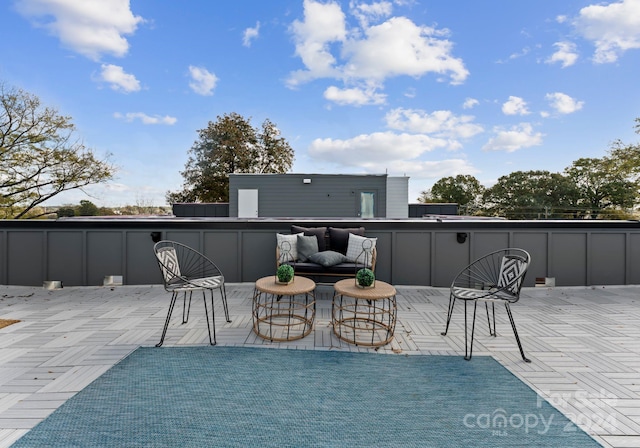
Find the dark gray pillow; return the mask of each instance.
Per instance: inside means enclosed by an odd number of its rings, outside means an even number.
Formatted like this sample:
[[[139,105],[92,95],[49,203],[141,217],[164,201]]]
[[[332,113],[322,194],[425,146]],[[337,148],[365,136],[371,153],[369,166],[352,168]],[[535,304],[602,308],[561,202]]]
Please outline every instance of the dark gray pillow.
[[[302,232],[305,236],[309,236],[316,235],[318,242],[318,251],[323,251],[327,249],[325,246],[325,236],[327,227],[318,227],[308,228],[295,225],[291,225],[291,233],[296,234]]]
[[[333,251],[325,251],[321,252],[318,252],[309,256],[308,260],[321,265],[324,267],[330,267],[344,262],[347,260],[346,256],[340,253]]]
[[[318,241],[316,236],[309,236],[297,235],[297,248],[298,260],[301,262],[306,262],[311,255],[318,252]]]

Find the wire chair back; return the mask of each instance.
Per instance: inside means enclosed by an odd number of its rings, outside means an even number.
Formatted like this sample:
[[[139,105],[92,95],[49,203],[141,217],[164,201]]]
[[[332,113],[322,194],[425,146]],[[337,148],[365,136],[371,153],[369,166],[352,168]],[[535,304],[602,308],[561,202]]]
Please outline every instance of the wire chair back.
[[[530,254],[524,250],[516,248],[506,248],[489,253],[476,260],[459,272],[452,282],[452,289],[459,290],[463,289],[480,290],[487,291],[487,296],[496,295],[515,303],[519,298],[520,293],[530,261]],[[471,295],[478,298],[477,294]]]

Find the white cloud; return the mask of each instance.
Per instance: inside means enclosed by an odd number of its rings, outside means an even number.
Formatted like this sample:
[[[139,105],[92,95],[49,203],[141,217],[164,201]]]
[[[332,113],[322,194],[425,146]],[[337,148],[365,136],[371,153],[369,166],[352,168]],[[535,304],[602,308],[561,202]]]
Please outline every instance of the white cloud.
[[[530,53],[531,49],[530,47],[524,47],[521,51],[516,53],[512,53],[509,57],[509,59],[513,60],[518,58],[523,57]]]
[[[539,133],[534,133],[532,126],[528,123],[522,123],[512,127],[508,131],[501,128],[494,129],[496,136],[492,138],[483,146],[483,150],[512,152],[524,148],[541,145],[543,134]]]
[[[215,74],[212,73],[203,67],[189,66],[189,70],[191,81],[189,84],[190,88],[196,93],[200,95],[207,96],[213,95],[213,91],[216,86],[218,79]]]
[[[127,93],[138,91],[141,89],[140,83],[134,75],[125,73],[122,67],[110,64],[102,64],[99,79],[97,80],[107,82],[113,90],[120,91]]]
[[[471,98],[466,98],[463,104],[463,109],[470,109],[474,107],[479,104],[479,101],[477,99]]]
[[[574,28],[586,39],[593,42],[595,46],[594,63],[609,63],[614,62],[627,50],[640,48],[640,2],[636,0],[623,0],[607,4],[594,4],[581,9],[579,15],[573,22]]]
[[[306,69],[291,72],[287,82],[288,87],[296,87],[303,83],[320,78],[329,78],[343,81],[347,89],[358,83],[373,84],[382,87],[385,79],[398,76],[411,76],[417,78],[430,73],[449,77],[451,84],[461,84],[469,74],[462,60],[451,55],[453,43],[446,39],[448,31],[425,26],[419,26],[405,17],[393,17],[380,24],[369,26],[369,20],[373,18],[379,19],[391,14],[391,6],[386,2],[352,6],[352,10],[360,19],[360,26],[348,30],[346,17],[339,4],[334,2],[322,3],[312,0],[304,0],[304,19],[293,22],[291,29],[296,47],[296,54],[300,57]]]
[[[160,124],[165,125],[172,125],[177,122],[177,118],[173,117],[167,115],[163,117],[158,115],[150,116],[146,114],[141,112],[129,113],[123,114],[116,112],[113,116],[118,119],[122,119],[128,122],[132,122],[135,120],[140,120],[143,124],[148,125]]]
[[[449,74],[452,84],[461,84],[469,74],[461,59],[451,57],[451,52],[453,45],[449,40],[439,38],[447,32],[424,26],[418,26],[405,17],[394,17],[383,23],[366,29],[364,39],[354,39],[346,41],[343,47],[343,54],[348,60],[344,67],[343,73],[350,79],[371,79],[382,81],[386,78],[403,75],[419,77],[428,73],[434,73],[442,75]]]
[[[332,42],[340,42],[346,39],[346,28],[345,17],[339,5],[335,3],[322,4],[311,0],[304,0],[304,21],[295,20],[290,27],[295,39],[296,53],[301,59],[307,70],[299,70],[292,73],[287,82],[290,87],[318,78],[327,77],[337,77],[339,71],[334,67],[336,60],[330,51],[329,46]]]
[[[246,28],[243,34],[243,45],[247,47],[251,47],[251,41],[259,36],[260,23],[259,20],[254,28]]]
[[[473,175],[480,171],[475,168],[465,159],[443,159],[445,160],[425,161],[396,161],[391,164],[380,165],[377,171],[371,171],[371,173],[379,173],[384,172],[388,169],[393,173],[409,175],[412,183],[417,182],[421,179],[440,179],[444,177],[460,175]],[[422,187],[420,191],[425,190]]]
[[[352,14],[358,19],[362,27],[367,27],[371,21],[378,21],[391,15],[393,7],[391,3],[387,1],[383,1],[379,2],[375,2],[370,4],[366,3],[353,3],[350,5]]]
[[[559,23],[565,23],[567,20],[568,19],[566,15],[558,15],[556,18],[556,22]]]
[[[502,106],[502,112],[506,115],[525,115],[530,113],[527,108],[527,104],[522,98],[514,96],[509,96],[509,99]]]
[[[115,192],[123,192],[132,191],[132,188],[126,185],[126,184],[111,182],[112,183],[108,183],[104,184],[104,186],[105,190]]]
[[[575,64],[578,58],[578,54],[576,51],[576,45],[571,42],[564,41],[560,42],[554,43],[554,47],[558,50],[552,54],[545,62],[550,63],[560,62],[562,64],[562,68],[565,68]]]
[[[550,106],[555,109],[558,113],[563,114],[568,114],[573,113],[581,109],[584,105],[584,101],[578,101],[568,95],[558,92],[546,94],[545,98],[550,102]]]
[[[371,172],[381,166],[389,166],[403,160],[412,160],[434,149],[447,147],[448,143],[445,139],[432,138],[426,135],[388,132],[375,132],[377,133],[359,135],[353,138],[344,140],[327,138],[314,140],[309,147],[309,155],[314,158],[331,161],[342,165],[362,168]]]
[[[330,86],[325,90],[324,95],[325,99],[332,101],[340,105],[356,105],[354,106],[371,105],[384,104],[386,100],[386,95],[382,94],[376,92],[375,88],[362,89],[360,88],[349,88],[341,89],[335,86]]]
[[[483,132],[483,128],[479,125],[472,123],[475,117],[467,115],[457,116],[450,111],[442,110],[429,113],[419,110],[397,108],[389,111],[385,117],[388,127],[395,130],[405,131],[424,134],[430,134],[439,138],[454,139],[454,144],[452,149],[456,149],[461,146],[456,140],[462,138],[469,138]]]
[[[16,3],[17,10],[24,16],[30,19],[35,26],[45,28],[53,35],[57,37],[64,46],[93,60],[99,60],[102,54],[108,54],[121,57],[127,54],[130,45],[124,36],[134,33],[139,23],[144,22],[143,18],[132,13],[129,0],[26,0],[22,0]]]

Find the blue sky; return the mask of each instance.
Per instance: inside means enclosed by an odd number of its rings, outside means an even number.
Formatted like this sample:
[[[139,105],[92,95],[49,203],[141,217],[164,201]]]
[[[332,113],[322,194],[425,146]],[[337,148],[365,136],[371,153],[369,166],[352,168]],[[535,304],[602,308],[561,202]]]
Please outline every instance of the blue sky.
[[[73,118],[80,137],[101,156],[109,153],[119,171],[111,183],[85,189],[90,197],[80,192],[68,193],[50,201],[50,206],[89,199],[98,205],[165,204],[165,191],[181,189],[183,168],[198,131],[225,113],[237,112],[258,126],[267,118],[275,123],[296,152],[292,172],[409,175],[409,203],[441,177],[471,173],[486,187],[513,171],[538,169],[561,172],[579,157],[603,157],[614,139],[637,143],[639,138],[633,131],[634,119],[640,116],[640,0],[601,2],[593,0],[534,1],[492,0],[389,0],[385,1],[245,0],[188,0],[12,0],[0,2],[0,81],[38,95],[44,103]]]

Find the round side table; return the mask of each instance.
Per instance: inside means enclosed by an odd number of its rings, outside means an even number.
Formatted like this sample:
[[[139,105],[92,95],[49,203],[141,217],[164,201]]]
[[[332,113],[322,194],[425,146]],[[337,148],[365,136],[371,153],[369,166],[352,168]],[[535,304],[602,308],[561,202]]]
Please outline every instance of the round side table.
[[[289,341],[303,338],[311,332],[315,316],[315,282],[305,277],[295,276],[293,282],[289,284],[277,284],[275,275],[258,279],[255,285],[252,308],[253,322],[253,330],[258,336],[271,341]]]
[[[335,283],[332,307],[332,321],[333,331],[339,339],[356,345],[371,346],[381,346],[390,342],[394,336],[397,312],[396,295],[396,289],[390,284],[376,280],[373,288],[361,288],[355,285],[355,279],[345,279]]]

